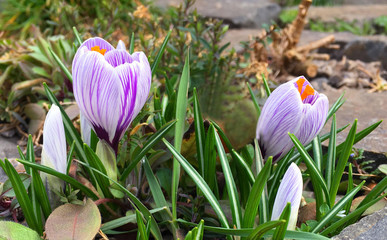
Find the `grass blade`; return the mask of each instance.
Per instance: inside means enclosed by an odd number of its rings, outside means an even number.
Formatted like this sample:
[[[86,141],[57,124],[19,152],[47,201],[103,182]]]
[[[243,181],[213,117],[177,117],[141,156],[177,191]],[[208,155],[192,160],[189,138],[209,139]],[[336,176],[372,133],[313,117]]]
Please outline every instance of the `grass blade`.
[[[124,181],[132,170],[135,168],[138,163],[148,152],[159,140],[163,138],[174,125],[177,121],[172,121],[163,126],[162,128],[150,137],[144,145],[140,152],[139,152],[129,165],[130,166],[126,167],[122,174],[121,173],[120,181]]]
[[[333,114],[332,124],[331,126],[330,139],[328,147],[328,153],[326,163],[325,177],[328,189],[331,189],[332,180],[333,180],[334,169],[336,157],[336,116],[337,115]]]
[[[188,175],[192,178],[193,181],[200,189],[212,207],[214,211],[217,215],[222,226],[226,228],[229,228],[226,217],[221,208],[219,203],[212,192],[207,184],[204,180],[200,175],[186,159],[166,140],[164,138],[163,141],[167,147],[169,149],[176,159],[184,169]]]
[[[251,232],[247,239],[250,240],[254,240],[261,239],[264,234],[270,230],[274,228],[279,227],[287,222],[284,220],[275,220],[277,221],[272,221],[261,224]]]
[[[194,120],[195,132],[195,136],[197,151],[197,157],[199,165],[200,172],[202,176],[205,176],[205,165],[206,167],[205,160],[204,150],[205,146],[205,134],[203,120],[200,109],[200,106],[197,95],[196,88],[194,88],[193,96],[194,102],[193,107],[194,105]]]
[[[262,77],[265,89],[267,96],[268,97],[270,96],[271,92],[270,88],[269,88],[267,80],[264,74],[261,75]]]
[[[288,224],[291,212],[291,204],[292,203],[288,202],[283,211],[279,219],[285,221],[285,223],[279,226],[274,230],[273,239],[284,239],[284,238]]]
[[[253,185],[255,181],[254,175],[253,174],[251,170],[247,164],[239,154],[233,149],[232,150],[233,159],[237,159],[237,163],[239,168],[243,170],[247,177],[250,183],[251,184]]]
[[[51,168],[42,165],[19,159],[18,161],[24,165],[26,165],[37,170],[50,174],[59,178],[73,186],[74,188],[79,189],[87,196],[93,199],[93,200],[97,200],[98,198],[94,193],[94,192],[73,178],[65,174],[58,172],[55,170]]]
[[[152,75],[154,75],[157,69],[159,63],[164,52],[170,37],[171,33],[172,33],[172,29],[170,29],[162,44],[156,57],[153,63],[152,64],[151,69]]]
[[[306,164],[311,176],[312,183],[315,183],[312,185],[318,189],[314,189],[314,192],[321,191],[325,194],[326,199],[328,199],[329,195],[327,187],[325,181],[322,176],[321,173],[316,167],[313,160],[312,160],[310,156],[304,147],[294,134],[289,133],[289,135],[295,146],[296,147],[305,163]],[[322,198],[320,202],[325,202]]]
[[[332,106],[329,110],[327,115],[326,122],[330,121],[329,120],[344,103],[345,101],[345,99],[343,99],[344,93],[341,94],[341,95]]]
[[[249,90],[252,100],[257,111],[258,117],[258,119],[261,113],[261,110],[254,94],[251,88],[249,83],[247,82],[246,84]]]
[[[356,131],[357,123],[357,119],[356,119],[353,124],[344,143],[344,147],[342,152],[340,153],[340,157],[337,163],[336,169],[335,169],[332,182],[332,185],[330,189],[329,196],[329,203],[331,207],[334,205],[337,193],[342,176],[347,162],[348,162],[349,157],[352,150],[352,147],[354,143]]]
[[[218,153],[223,172],[224,174],[226,186],[230,203],[231,210],[232,214],[233,222],[237,229],[241,228],[242,227],[241,220],[241,209],[238,194],[235,183],[226,154],[221,141],[218,134],[217,134],[215,130],[210,134],[215,134],[215,140]]]
[[[179,87],[177,94],[176,117],[175,135],[174,144],[175,149],[180,153],[181,148],[183,135],[184,133],[186,112],[188,103],[187,98],[188,100],[188,92],[190,77],[189,50],[187,53],[183,70],[180,80]],[[177,216],[177,193],[179,180],[180,170],[180,166],[178,161],[174,158],[173,163],[172,190],[172,208],[173,220],[176,220]],[[169,38],[168,34],[166,38]]]
[[[71,82],[73,82],[72,74],[70,72],[61,60],[51,48],[49,47],[48,49],[50,52],[52,56],[63,72],[69,80]]]
[[[313,154],[315,163],[318,170],[318,171],[322,172],[322,163],[323,159],[322,150],[322,146],[319,135],[318,135],[313,139],[312,143],[313,149]]]
[[[73,30],[74,34],[78,43],[78,47],[81,46],[82,42],[83,42],[80,37],[79,33],[74,25]]]
[[[132,32],[131,37],[129,48],[129,53],[132,54],[133,54],[134,50],[134,32]]]
[[[261,197],[261,201],[259,202],[259,206],[260,212],[259,210],[260,219],[260,223],[264,223],[268,221],[269,219],[269,213],[268,198],[266,192],[267,191],[263,191]],[[256,167],[257,175],[259,175],[259,174],[262,170],[264,160],[263,160],[262,156],[257,139],[254,139],[255,157]]]
[[[21,179],[17,172],[10,162],[9,162],[6,158],[4,164],[2,164],[2,166],[12,184],[16,197],[19,203],[29,227],[37,232],[41,235],[43,234],[43,230],[42,225],[40,225],[37,221],[36,214],[35,216],[34,208],[25,188]],[[39,216],[40,218],[40,213]]]
[[[368,202],[362,206],[357,208],[357,209],[346,216],[339,220],[334,222],[320,233],[320,234],[325,236],[339,229],[349,225],[360,217],[363,212],[374,204],[381,200],[383,198],[387,196],[387,193],[373,200]]]
[[[243,228],[250,228],[254,227],[254,223],[258,210],[259,203],[261,199],[262,194],[268,178],[271,172],[272,158],[269,158],[267,162],[265,164],[263,168],[258,175],[253,185],[249,196],[247,202],[245,209],[246,209],[243,220]]]
[[[355,188],[348,194],[343,197],[338,203],[334,205],[330,211],[325,215],[322,218],[317,224],[317,225],[313,227],[311,231],[312,233],[316,233],[320,231],[332,218],[336,216],[339,211],[344,208],[344,207],[347,203],[347,202],[351,200],[361,188],[364,184],[365,181],[364,181]]]

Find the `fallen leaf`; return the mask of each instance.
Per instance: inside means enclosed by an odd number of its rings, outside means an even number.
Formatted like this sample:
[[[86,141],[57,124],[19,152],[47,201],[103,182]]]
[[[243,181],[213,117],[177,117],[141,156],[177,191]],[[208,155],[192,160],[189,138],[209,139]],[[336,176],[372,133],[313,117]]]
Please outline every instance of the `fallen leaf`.
[[[55,209],[48,218],[45,226],[47,238],[51,240],[65,240],[69,239],[74,240],[84,240],[93,239],[98,232],[100,228],[101,222],[101,216],[97,206],[91,199],[88,199],[84,205],[68,204],[63,205]]]

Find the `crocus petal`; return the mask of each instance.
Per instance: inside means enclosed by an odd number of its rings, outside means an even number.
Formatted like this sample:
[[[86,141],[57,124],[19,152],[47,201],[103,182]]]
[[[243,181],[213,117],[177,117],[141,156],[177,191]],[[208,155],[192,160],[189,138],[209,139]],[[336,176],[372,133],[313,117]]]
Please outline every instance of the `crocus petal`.
[[[296,225],[299,207],[302,195],[303,184],[301,172],[296,164],[292,163],[286,172],[278,189],[274,204],[272,213],[271,220],[278,220],[283,210],[289,201],[291,204],[291,212],[287,229],[290,230],[294,230]]]
[[[107,62],[114,67],[116,67],[125,63],[131,63],[135,60],[133,58],[127,51],[123,50],[114,50],[105,54],[104,56]]]
[[[145,103],[149,93],[151,82],[151,72],[148,60],[144,53],[138,51],[132,55],[125,51],[123,43],[119,43],[116,49],[110,50],[104,54],[97,51],[91,51],[88,47],[84,46],[78,50],[73,62],[73,81],[74,95],[81,111],[90,123],[99,138],[104,140],[111,145],[114,150],[117,151],[119,141],[134,118],[139,112]]]
[[[274,160],[278,159],[287,153],[291,149],[292,145],[287,132],[295,133],[293,132],[298,132],[301,125],[303,105],[299,100],[299,94],[297,89],[293,88],[289,82],[280,86],[275,90],[271,94],[267,100],[262,110],[257,127],[257,135],[263,156],[267,159],[269,156],[273,156]]]
[[[80,118],[81,132],[82,138],[84,142],[85,143],[90,146],[91,136],[91,131],[92,127],[90,123],[89,123],[87,119],[84,115],[85,114],[80,113]]]
[[[294,133],[303,145],[310,143],[313,139],[322,129],[326,120],[329,108],[329,103],[328,99],[325,95],[321,94],[316,100],[313,105],[308,104],[304,104],[303,113],[304,116],[302,120],[301,126],[298,133]]]
[[[139,71],[139,76],[137,86],[136,103],[134,109],[134,115],[136,116],[140,111],[144,105],[148,97],[151,85],[151,81],[152,75],[150,66],[148,60],[146,56],[143,52],[137,52],[133,53],[132,58],[136,61],[138,61]]]
[[[102,54],[93,51],[89,51],[84,47],[78,51],[79,57],[72,67],[74,94],[76,100],[81,111],[93,127],[98,137],[112,144],[116,130],[120,114],[119,107],[121,105],[119,96],[123,96],[123,92],[118,77],[112,66],[107,62]]]
[[[126,50],[126,48],[124,42],[121,40],[119,40],[119,41],[116,48],[118,50]]]
[[[93,37],[95,38],[89,38],[88,40],[84,41],[80,47],[81,48],[85,46],[89,50],[91,50],[92,47],[99,46],[101,50],[102,49],[106,49],[106,53],[110,51],[115,49],[111,44],[103,39],[98,37]]]
[[[292,80],[287,83],[280,86],[273,92],[267,100],[262,110],[257,127],[257,137],[263,155],[265,159],[272,155],[275,162],[286,154],[293,146],[293,144],[288,135],[288,132],[295,134],[304,145],[309,143],[321,130],[325,122],[328,111],[329,103],[326,96],[315,91],[308,81],[302,76]]]
[[[54,105],[53,104],[47,115],[44,123],[43,134],[43,145],[44,157],[42,157],[41,164],[47,166],[54,167],[58,171],[62,173],[66,172],[67,159],[65,134],[64,127],[60,110],[58,106]]]

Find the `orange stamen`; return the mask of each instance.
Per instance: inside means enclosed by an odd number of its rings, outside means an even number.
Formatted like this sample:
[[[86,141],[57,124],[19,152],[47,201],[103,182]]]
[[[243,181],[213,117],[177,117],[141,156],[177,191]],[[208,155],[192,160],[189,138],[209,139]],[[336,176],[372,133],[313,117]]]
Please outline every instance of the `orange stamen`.
[[[314,93],[314,89],[310,86],[308,84],[305,88],[305,89],[301,96],[302,101],[306,99],[309,95],[313,95]]]
[[[100,54],[104,55],[106,51],[106,49],[100,49],[100,46],[93,46],[95,47],[91,47],[91,51],[95,51],[100,53]]]
[[[303,87],[303,83],[304,85],[305,79],[303,78],[299,78],[296,83],[297,84],[299,93],[301,94],[302,89]]]

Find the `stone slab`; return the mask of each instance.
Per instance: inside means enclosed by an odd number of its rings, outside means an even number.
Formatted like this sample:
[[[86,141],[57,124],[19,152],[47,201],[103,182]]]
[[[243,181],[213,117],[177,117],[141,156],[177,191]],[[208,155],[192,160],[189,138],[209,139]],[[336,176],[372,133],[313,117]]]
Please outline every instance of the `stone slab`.
[[[331,105],[336,101],[343,92],[345,92],[344,97],[346,101],[336,114],[337,128],[343,127],[349,123],[352,124],[355,119],[358,118],[357,131],[362,130],[382,119],[384,121],[373,132],[358,143],[354,145],[356,148],[360,148],[369,151],[379,153],[387,153],[387,111],[385,110],[387,105],[387,96],[386,92],[374,93],[369,93],[367,89],[359,89],[347,88],[335,89],[326,84],[323,84],[323,88],[312,81],[312,83],[317,90],[327,96]],[[350,128],[349,127],[337,135],[337,143],[341,143],[345,140]],[[330,132],[331,122],[328,122],[321,132],[323,134]]]
[[[197,0],[192,8],[192,10],[196,8],[199,14],[206,17],[224,19],[226,23],[228,23],[236,27],[261,27],[264,23],[268,24],[273,20],[277,18],[281,10],[280,6],[276,3],[268,0],[241,0],[237,1],[229,0]],[[177,6],[181,4],[183,0],[155,0],[155,5],[160,7]]]
[[[310,7],[308,14],[308,19],[319,20],[325,22],[335,22],[339,19],[350,22],[354,21],[363,22],[367,20],[375,19],[375,18],[386,15],[387,11],[387,3],[385,0],[384,4],[380,4],[360,5],[362,6],[356,5],[330,6],[319,7],[315,6]]]
[[[340,234],[334,237],[330,239],[334,240],[371,240],[378,239],[382,240],[387,238],[387,206],[385,208],[373,214],[363,218],[358,222],[345,228]]]

